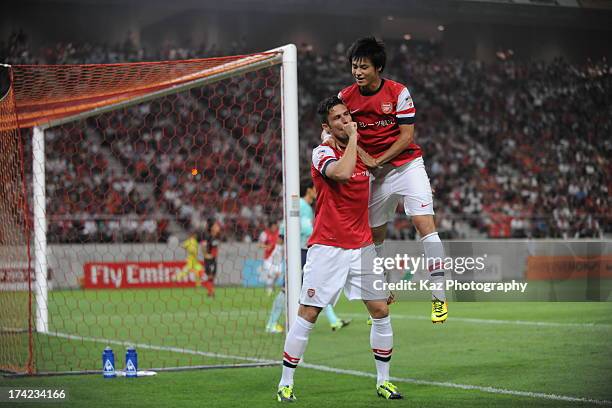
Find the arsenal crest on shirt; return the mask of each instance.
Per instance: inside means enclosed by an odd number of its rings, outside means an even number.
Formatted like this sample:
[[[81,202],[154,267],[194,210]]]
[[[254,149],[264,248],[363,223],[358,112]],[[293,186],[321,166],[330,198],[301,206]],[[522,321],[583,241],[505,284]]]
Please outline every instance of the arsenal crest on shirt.
[[[393,107],[393,103],[391,102],[382,102],[381,105],[382,112],[385,114],[390,114],[392,111]]]
[[[311,288],[310,287],[307,291],[307,295],[312,298],[315,294],[315,289]]]

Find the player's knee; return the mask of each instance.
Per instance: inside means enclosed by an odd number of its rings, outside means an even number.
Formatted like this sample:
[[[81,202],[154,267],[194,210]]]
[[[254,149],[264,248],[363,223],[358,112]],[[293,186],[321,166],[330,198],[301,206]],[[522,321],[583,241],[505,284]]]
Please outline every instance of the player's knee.
[[[420,215],[418,216],[413,216],[412,221],[420,236],[423,237],[432,233],[436,231],[435,223],[433,215]]]
[[[375,244],[379,244],[385,241],[386,235],[387,226],[388,225],[384,224],[383,225],[376,227],[371,228],[373,240]]]
[[[367,307],[371,317],[375,319],[380,319],[389,316],[389,308],[385,301],[383,302],[368,302]]]
[[[321,312],[322,308],[313,306],[304,305],[300,305],[298,311],[298,316],[312,323],[315,323],[320,312]]]

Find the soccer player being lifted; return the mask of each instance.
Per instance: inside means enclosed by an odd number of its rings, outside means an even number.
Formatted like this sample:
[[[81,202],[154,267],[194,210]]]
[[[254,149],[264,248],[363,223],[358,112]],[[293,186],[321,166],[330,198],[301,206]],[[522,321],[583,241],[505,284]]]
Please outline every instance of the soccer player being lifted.
[[[373,319],[370,340],[377,371],[377,382],[376,387],[378,395],[387,399],[402,399],[396,386],[389,381],[389,368],[393,347],[393,335],[387,301],[389,293],[382,285],[383,276],[373,272],[373,261],[376,255],[368,222],[369,172],[364,164],[357,156],[357,124],[352,120],[347,107],[335,96],[322,101],[318,110],[324,130],[329,132],[335,142],[334,146],[321,145],[313,150],[311,172],[317,195],[314,229],[309,241],[298,314],[285,339],[282,374],[277,393],[277,400],[283,402],[294,402],[293,379],[295,370],[304,353],[310,333],[321,310],[330,304],[335,304],[343,290],[349,300],[362,299]]]
[[[347,107],[359,130],[359,155],[367,167],[373,170],[369,206],[369,221],[378,257],[383,255],[383,245],[386,235],[387,223],[393,220],[398,203],[402,203],[406,214],[411,217],[423,243],[431,281],[440,289],[432,290],[432,309],[431,318],[433,323],[443,323],[447,318],[447,306],[444,285],[444,271],[442,261],[445,256],[444,249],[435,227],[432,190],[422,157],[421,147],[414,142],[415,107],[411,96],[406,86],[381,76],[386,64],[386,54],[384,44],[372,37],[358,39],[349,49],[347,57],[355,83],[340,91],[339,97]]]

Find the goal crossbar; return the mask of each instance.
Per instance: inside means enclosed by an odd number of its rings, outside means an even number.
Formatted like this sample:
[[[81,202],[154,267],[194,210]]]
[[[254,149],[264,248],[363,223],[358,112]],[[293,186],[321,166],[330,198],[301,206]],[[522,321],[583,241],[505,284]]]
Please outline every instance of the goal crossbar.
[[[84,119],[115,110],[132,106],[165,96],[174,94],[194,88],[212,84],[236,75],[244,74],[283,63],[282,52],[272,51],[247,57],[186,75],[154,86],[164,88],[148,93],[146,89],[139,91],[147,93],[137,96],[133,96],[126,99],[122,94],[91,104],[96,107],[68,116],[63,116],[38,125],[43,130],[56,126]],[[32,120],[20,114],[20,127],[32,127]]]

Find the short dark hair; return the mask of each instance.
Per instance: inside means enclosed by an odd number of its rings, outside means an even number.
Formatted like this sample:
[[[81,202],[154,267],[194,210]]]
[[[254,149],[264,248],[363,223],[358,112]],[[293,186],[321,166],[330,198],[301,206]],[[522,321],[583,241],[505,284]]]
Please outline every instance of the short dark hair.
[[[309,179],[305,179],[300,181],[300,197],[304,197],[308,189],[312,188],[313,186],[313,184],[311,180]]]
[[[330,110],[335,106],[343,103],[337,96],[333,96],[325,99],[319,103],[317,111],[320,117],[322,123],[328,123],[328,115]]]
[[[386,54],[384,42],[378,40],[374,37],[365,37],[359,39],[352,44],[347,51],[347,55],[349,67],[352,67],[353,61],[365,58],[369,58],[373,64],[375,68],[380,68],[382,73],[386,64]]]

